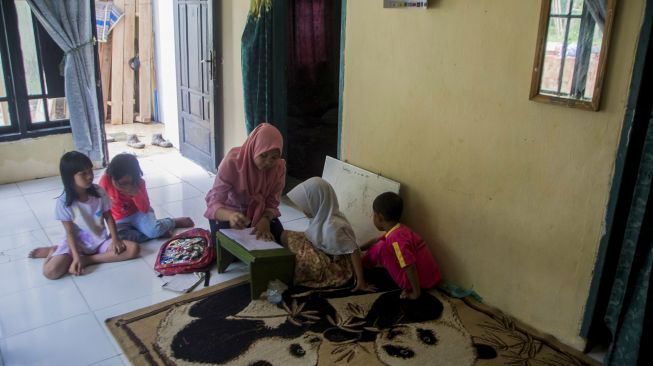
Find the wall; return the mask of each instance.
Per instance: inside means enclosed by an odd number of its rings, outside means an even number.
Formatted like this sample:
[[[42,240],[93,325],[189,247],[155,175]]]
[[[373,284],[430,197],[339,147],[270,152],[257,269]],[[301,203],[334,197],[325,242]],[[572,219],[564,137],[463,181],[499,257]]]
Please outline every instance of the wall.
[[[179,148],[179,132],[177,98],[174,23],[174,11],[173,0],[160,0],[158,1],[152,1],[153,11],[153,21],[155,49],[156,79],[158,102],[158,116],[159,122],[165,123],[165,137],[172,142],[175,147]]]
[[[55,176],[59,174],[59,159],[65,152],[73,150],[72,134],[61,134],[31,139],[26,139],[17,141],[0,143],[0,184],[10,183],[44,177]]]
[[[223,153],[236,146],[240,146],[247,136],[245,127],[244,104],[241,62],[241,38],[246,22],[249,9],[249,1],[235,0],[222,1],[222,42],[223,62],[222,66],[223,102],[223,132],[222,139]]]
[[[404,220],[424,236],[448,279],[466,287],[473,287],[487,302],[579,348],[585,343],[578,335],[588,293],[603,224],[643,8],[645,0],[619,1],[600,112],[590,112],[528,101],[540,6],[540,1],[509,0],[480,2],[462,1],[432,1],[429,10],[383,9],[380,0],[347,1],[346,21],[345,76],[341,149],[342,159],[401,182],[406,205]]]

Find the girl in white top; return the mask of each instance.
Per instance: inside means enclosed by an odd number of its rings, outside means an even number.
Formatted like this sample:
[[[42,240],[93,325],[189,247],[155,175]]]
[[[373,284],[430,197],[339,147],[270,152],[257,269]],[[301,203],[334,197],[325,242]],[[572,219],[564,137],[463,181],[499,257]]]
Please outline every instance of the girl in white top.
[[[32,250],[28,256],[32,258],[46,258],[43,269],[44,276],[50,279],[57,279],[61,277],[67,272],[73,275],[82,275],[86,266],[97,263],[122,261],[137,257],[139,253],[139,248],[135,242],[120,240],[117,235],[115,222],[110,212],[111,201],[104,190],[93,183],[92,163],[87,156],[76,151],[72,151],[63,155],[60,161],[60,172],[64,188],[63,194],[57,199],[55,213],[56,219],[62,221],[67,236],[59,246],[42,247]],[[107,226],[111,234],[107,233]]]
[[[360,251],[355,239],[354,231],[343,213],[339,211],[339,206],[335,192],[328,182],[318,177],[313,177],[300,184],[290,191],[287,195],[305,214],[310,220],[308,228],[302,233],[289,231],[284,231],[282,235],[282,243],[286,246],[296,255],[295,278],[295,284],[304,285],[310,287],[324,287],[341,286],[349,282],[353,277],[355,281],[352,291],[373,291],[374,287],[368,284],[364,279]]]

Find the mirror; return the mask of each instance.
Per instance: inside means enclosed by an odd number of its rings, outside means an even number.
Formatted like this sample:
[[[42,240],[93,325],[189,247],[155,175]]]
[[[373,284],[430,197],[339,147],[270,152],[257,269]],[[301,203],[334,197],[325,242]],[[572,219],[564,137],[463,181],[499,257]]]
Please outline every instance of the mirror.
[[[542,0],[540,20],[530,93],[530,100],[558,104],[590,110],[598,110],[610,34],[616,0]]]

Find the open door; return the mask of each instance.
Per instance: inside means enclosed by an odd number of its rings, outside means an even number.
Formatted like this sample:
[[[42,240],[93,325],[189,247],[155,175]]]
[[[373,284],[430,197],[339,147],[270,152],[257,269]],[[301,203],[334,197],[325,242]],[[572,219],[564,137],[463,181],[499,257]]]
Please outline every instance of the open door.
[[[273,120],[284,136],[284,146],[286,150],[287,174],[287,188],[290,189],[296,183],[314,176],[320,176],[327,156],[338,156],[340,76],[342,1],[316,0],[288,0],[273,2]]]
[[[219,161],[217,132],[221,113],[220,83],[217,78],[222,74],[220,69],[221,51],[218,29],[220,14],[219,0],[174,0],[175,40],[175,47],[177,70],[177,89],[179,117],[180,152],[184,156],[197,163],[209,171],[215,172]]]

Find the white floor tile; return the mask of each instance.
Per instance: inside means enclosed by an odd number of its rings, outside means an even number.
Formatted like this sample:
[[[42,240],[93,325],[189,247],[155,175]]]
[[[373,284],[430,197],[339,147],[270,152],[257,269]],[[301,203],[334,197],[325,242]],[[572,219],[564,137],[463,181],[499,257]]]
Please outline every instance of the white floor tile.
[[[202,196],[202,193],[197,189],[185,182],[168,185],[155,188],[148,188],[148,195],[152,204],[160,204],[162,205],[168,203]]]
[[[125,366],[120,355],[99,362],[90,364],[89,366]],[[131,365],[129,364],[128,364],[126,365]]]
[[[21,260],[12,261],[0,264],[0,297],[13,293],[24,290],[43,286],[52,282],[42,275],[42,268],[44,259],[30,259],[26,258]]]
[[[22,212],[30,210],[30,206],[28,206],[27,202],[23,196],[16,196],[12,197],[2,198],[2,205],[0,205],[0,215],[5,216],[10,215],[16,212]]]
[[[147,174],[144,174],[143,178],[146,182],[146,184],[148,191],[152,188],[154,188],[174,184],[180,183],[183,181],[176,176],[164,170],[160,169],[159,171],[155,172],[151,172]]]
[[[199,227],[207,229],[210,227],[207,219],[203,215],[206,209],[206,204],[203,196],[196,197],[179,201],[167,203],[161,206],[174,217],[180,217],[187,216],[192,218],[195,224],[195,227]]]
[[[92,310],[102,309],[160,291],[161,291],[162,280],[158,278],[152,267],[148,267],[142,260],[132,260],[124,262],[125,264],[119,267],[107,270],[95,272],[88,275],[72,278],[78,287]]]
[[[53,281],[45,286],[29,289],[5,296],[0,297],[0,337],[7,337],[45,325],[50,324],[88,312],[89,308],[73,282],[65,279],[60,281]]]
[[[205,175],[193,176],[188,176],[184,177],[184,181],[190,184],[202,192],[204,197],[208,191],[212,188],[215,181],[215,175],[209,175],[203,174]]]
[[[38,220],[34,213],[31,211],[15,212],[10,215],[5,215],[0,222],[0,237],[5,236],[10,236],[22,233],[36,230],[41,228]]]
[[[58,222],[56,225],[54,224],[43,227],[43,231],[44,231],[48,239],[52,245],[57,245],[63,241],[65,237],[65,231],[63,226],[61,222]]]
[[[15,183],[11,183],[9,184],[4,184],[0,185],[0,199],[3,199],[11,197],[19,196],[22,194],[20,190],[16,184]]]
[[[160,164],[165,170],[181,179],[186,180],[190,177],[214,177],[214,173],[208,172],[198,165],[187,159],[180,156],[176,157],[171,156],[164,161],[160,161],[152,160],[156,164]]]
[[[0,252],[16,249],[25,249],[25,257],[31,248],[49,245],[49,241],[43,230],[39,229],[34,231],[26,232],[9,236],[4,236],[0,237]]]
[[[158,254],[160,248],[162,244],[169,239],[163,238],[158,239],[154,239],[140,244],[140,253],[141,259],[148,267],[153,269],[154,267],[155,260]]]
[[[105,320],[112,317],[120,315],[155,304],[169,300],[178,296],[178,294],[168,291],[161,291],[129,301],[124,302],[111,307],[95,311],[94,313],[98,321],[103,325],[102,328],[109,339],[116,352],[121,353],[122,349],[106,326]]]
[[[42,227],[51,226],[57,224],[61,225],[60,221],[56,220],[55,215],[56,200],[61,195],[62,191],[60,190],[51,190],[43,192],[24,195],[25,199],[39,221]]]
[[[23,195],[29,194],[43,192],[56,189],[63,190],[63,187],[60,176],[51,177],[21,182],[17,183],[17,185]]]
[[[162,290],[151,294],[128,301],[106,308],[94,311],[95,316],[103,325],[106,319],[127,313],[139,309],[172,299],[181,295],[174,292]]]
[[[92,364],[118,355],[97,320],[91,312],[42,327],[10,337],[6,338],[3,345],[2,354],[7,366],[12,365],[39,365],[47,366],[56,365],[79,366]]]

